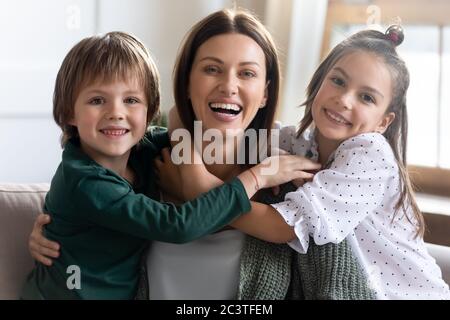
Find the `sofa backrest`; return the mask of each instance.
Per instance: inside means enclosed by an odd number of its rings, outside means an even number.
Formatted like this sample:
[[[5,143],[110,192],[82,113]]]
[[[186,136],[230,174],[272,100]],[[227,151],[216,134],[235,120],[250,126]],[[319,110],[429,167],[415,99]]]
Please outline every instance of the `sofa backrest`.
[[[28,238],[33,226],[36,215],[42,211],[45,195],[49,189],[49,184],[0,184],[0,299],[18,299],[20,294],[21,288],[25,281],[26,277],[33,267],[33,260],[28,250]]]
[[[44,198],[49,188],[49,184],[0,184],[0,300],[5,299],[18,299],[23,285],[27,276],[32,269],[34,263],[28,250],[28,238],[33,226],[35,218],[42,210],[44,202]],[[430,254],[435,257],[442,270],[444,279],[447,283],[450,283],[450,247],[427,244]]]

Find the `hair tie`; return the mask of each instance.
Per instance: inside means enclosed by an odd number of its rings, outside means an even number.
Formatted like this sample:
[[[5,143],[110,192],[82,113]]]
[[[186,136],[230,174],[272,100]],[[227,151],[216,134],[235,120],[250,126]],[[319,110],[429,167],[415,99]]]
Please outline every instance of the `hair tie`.
[[[386,39],[390,41],[396,46],[400,45],[403,41],[404,39],[404,35],[403,28],[399,25],[392,25],[386,30],[385,35]]]

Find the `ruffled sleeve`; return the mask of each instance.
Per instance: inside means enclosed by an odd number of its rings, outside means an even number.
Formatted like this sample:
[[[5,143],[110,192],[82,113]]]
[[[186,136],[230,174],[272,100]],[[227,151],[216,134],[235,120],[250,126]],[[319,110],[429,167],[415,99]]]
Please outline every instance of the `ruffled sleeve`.
[[[312,182],[308,182],[294,192],[288,193],[284,202],[272,205],[280,213],[288,224],[294,227],[298,239],[288,244],[300,253],[306,253],[309,243],[309,235],[319,245],[331,242],[339,243],[348,235],[369,215],[382,209],[385,203],[394,203],[391,198],[397,196],[399,184],[398,175],[398,167],[390,146],[382,135],[373,133],[356,136],[343,142],[336,151],[333,161],[328,169],[323,170],[316,174]]]

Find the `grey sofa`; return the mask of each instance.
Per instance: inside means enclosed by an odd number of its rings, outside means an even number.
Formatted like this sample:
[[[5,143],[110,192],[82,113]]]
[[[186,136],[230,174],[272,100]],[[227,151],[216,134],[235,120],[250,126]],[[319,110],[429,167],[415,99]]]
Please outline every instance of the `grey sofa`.
[[[43,203],[45,195],[49,188],[49,184],[0,184],[0,299],[18,299],[22,285],[33,266],[33,261],[28,250],[28,237],[31,231],[36,215],[42,211]],[[429,249],[432,255],[436,258],[442,269],[447,283],[450,283],[450,247],[433,245],[429,245]]]

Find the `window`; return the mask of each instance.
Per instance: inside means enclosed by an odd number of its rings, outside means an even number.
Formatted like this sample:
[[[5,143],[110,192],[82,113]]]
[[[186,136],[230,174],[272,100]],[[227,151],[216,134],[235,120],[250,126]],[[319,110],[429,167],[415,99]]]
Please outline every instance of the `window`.
[[[400,20],[405,32],[405,41],[399,46],[398,51],[408,66],[411,80],[407,98],[408,102],[409,129],[408,142],[408,163],[413,165],[411,171],[419,172],[422,180],[433,179],[440,176],[445,177],[443,183],[439,182],[439,187],[427,188],[433,184],[433,180],[427,181],[420,186],[421,191],[442,194],[448,194],[443,189],[450,189],[449,171],[450,167],[450,146],[448,140],[450,136],[450,93],[448,89],[450,85],[450,16],[446,13],[450,12],[450,1],[438,0],[427,1],[423,0],[371,1],[356,1],[330,0],[328,8],[324,38],[322,49],[322,56],[326,55],[333,46],[349,35],[364,29],[376,27],[386,31],[387,26]]]

